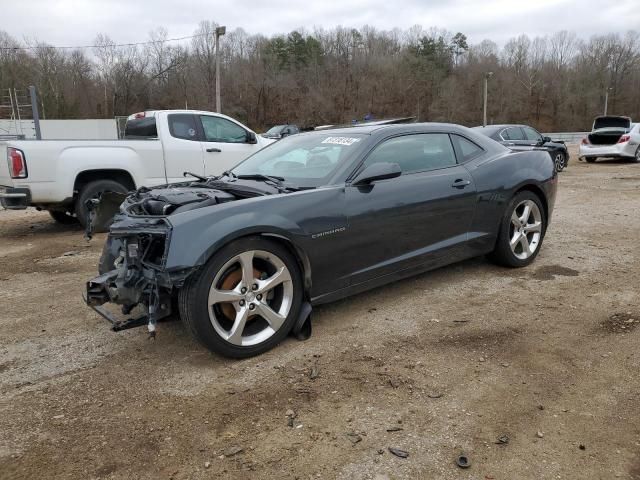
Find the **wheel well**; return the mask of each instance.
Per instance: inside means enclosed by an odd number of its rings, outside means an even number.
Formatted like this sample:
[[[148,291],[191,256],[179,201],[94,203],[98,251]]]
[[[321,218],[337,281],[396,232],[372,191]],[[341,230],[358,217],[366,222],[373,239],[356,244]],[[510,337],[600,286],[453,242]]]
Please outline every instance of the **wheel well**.
[[[309,300],[311,292],[311,269],[309,260],[305,252],[292,243],[288,238],[276,234],[264,233],[259,236],[265,237],[282,245],[293,255],[297,262],[303,277],[304,283],[305,295]]]
[[[136,187],[135,183],[131,175],[126,170],[110,169],[101,169],[99,170],[92,170],[84,171],[77,175],[74,184],[74,193],[80,191],[83,186],[93,181],[102,180],[113,180],[121,184],[130,190],[134,190]]]
[[[516,195],[522,191],[528,191],[536,195],[540,200],[543,206],[545,217],[548,221],[549,217],[548,213],[548,206],[546,198],[541,188],[535,185],[530,184],[522,187],[516,191],[514,195]]]

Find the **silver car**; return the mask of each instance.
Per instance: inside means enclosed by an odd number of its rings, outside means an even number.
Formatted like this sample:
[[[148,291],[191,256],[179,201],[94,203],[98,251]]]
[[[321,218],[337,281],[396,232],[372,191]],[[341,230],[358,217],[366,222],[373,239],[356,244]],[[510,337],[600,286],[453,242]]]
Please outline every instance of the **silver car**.
[[[601,116],[595,119],[593,125],[592,132],[583,139],[579,148],[579,157],[589,162],[594,162],[599,158],[614,158],[627,159],[636,162],[640,162],[640,123],[632,123],[630,117],[616,116]]]

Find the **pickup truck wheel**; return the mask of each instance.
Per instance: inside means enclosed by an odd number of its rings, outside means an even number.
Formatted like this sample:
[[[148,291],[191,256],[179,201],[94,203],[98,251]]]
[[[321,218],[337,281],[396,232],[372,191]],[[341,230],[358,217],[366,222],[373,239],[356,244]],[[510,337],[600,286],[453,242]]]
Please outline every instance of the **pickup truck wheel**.
[[[113,180],[100,180],[90,182],[82,187],[76,200],[75,206],[75,210],[78,220],[83,227],[86,227],[88,215],[88,210],[86,204],[88,200],[97,198],[104,192],[109,191],[119,193],[127,193],[128,189],[123,185]],[[108,231],[110,224],[113,222],[110,220],[101,225],[93,225],[93,231],[99,233]]]
[[[296,260],[289,251],[278,243],[259,237],[248,237],[234,242],[221,249],[197,272],[189,278],[179,293],[179,309],[181,317],[197,340],[214,352],[231,358],[244,358],[260,354],[272,348],[284,339],[294,325],[300,310],[303,298],[302,277]]]
[[[509,267],[524,267],[533,262],[540,250],[546,230],[547,222],[541,202],[537,195],[529,191],[520,191],[511,201],[506,209],[500,226],[495,248],[490,257],[498,264]]]
[[[67,212],[58,210],[49,210],[50,216],[58,223],[65,225],[73,225],[78,223],[78,218],[72,215]]]

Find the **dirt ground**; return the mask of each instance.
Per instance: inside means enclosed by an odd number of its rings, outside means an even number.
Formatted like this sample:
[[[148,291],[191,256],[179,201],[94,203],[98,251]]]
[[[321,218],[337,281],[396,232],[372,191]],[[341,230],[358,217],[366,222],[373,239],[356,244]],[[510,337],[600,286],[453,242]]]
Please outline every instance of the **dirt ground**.
[[[94,274],[104,235],[86,245],[79,229],[55,225],[44,212],[0,212],[0,478],[202,479],[207,478],[252,479],[640,479],[640,336],[640,165],[615,162],[584,164],[573,157],[569,169],[562,173],[554,218],[537,261],[521,271],[499,268],[480,258],[447,267],[314,310],[314,334],[306,343],[290,339],[266,355],[242,361],[225,360],[196,345],[179,321],[160,324],[157,341],[148,341],[145,328],[115,333],[81,301],[84,282]],[[469,469],[460,469],[454,461],[463,452],[472,463]],[[389,446],[409,452],[406,459],[391,454]]]

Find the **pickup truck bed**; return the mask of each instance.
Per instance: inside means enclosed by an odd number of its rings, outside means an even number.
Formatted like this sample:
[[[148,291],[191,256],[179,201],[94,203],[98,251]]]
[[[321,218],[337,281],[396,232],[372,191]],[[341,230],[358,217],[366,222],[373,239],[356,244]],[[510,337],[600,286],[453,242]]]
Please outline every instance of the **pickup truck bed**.
[[[183,180],[185,171],[204,176],[219,175],[273,141],[258,136],[247,127],[233,119],[217,113],[187,110],[167,110],[137,113],[129,117],[125,131],[130,138],[122,140],[14,140],[0,141],[0,203],[4,208],[21,209],[30,206],[49,211],[55,220],[62,223],[79,222],[85,226],[87,214],[86,202],[106,191],[125,192],[144,186],[149,187]],[[96,226],[96,231],[105,230],[108,225]]]

